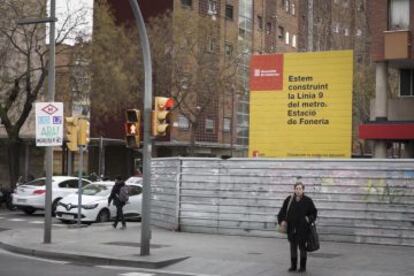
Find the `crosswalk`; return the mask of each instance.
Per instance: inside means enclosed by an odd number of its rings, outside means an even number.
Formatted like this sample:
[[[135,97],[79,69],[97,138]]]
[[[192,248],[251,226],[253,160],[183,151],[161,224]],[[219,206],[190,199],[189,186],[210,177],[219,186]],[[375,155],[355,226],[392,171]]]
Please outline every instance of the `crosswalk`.
[[[29,217],[27,218],[10,218],[2,216],[0,216],[0,222],[8,222],[25,223],[38,225],[39,224],[44,224],[44,219],[34,219],[34,220]],[[53,226],[60,227],[64,227],[65,225],[58,222],[54,223],[53,222]]]
[[[129,272],[125,273],[117,274],[120,276],[156,276],[156,274],[149,273],[133,272]]]

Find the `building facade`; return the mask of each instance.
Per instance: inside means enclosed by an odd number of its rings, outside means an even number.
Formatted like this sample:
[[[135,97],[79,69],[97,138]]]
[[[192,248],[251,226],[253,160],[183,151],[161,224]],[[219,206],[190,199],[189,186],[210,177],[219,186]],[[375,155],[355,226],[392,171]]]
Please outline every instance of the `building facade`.
[[[375,98],[372,102],[369,123],[361,125],[359,134],[362,139],[374,141],[374,157],[381,158],[390,157],[414,157],[414,112],[413,108],[414,102],[414,47],[413,49],[414,38],[412,34],[414,30],[414,0],[379,0],[368,2],[369,20],[372,36],[372,41],[370,54],[375,64]],[[398,150],[398,154],[394,156],[394,149]],[[392,83],[396,83],[394,90]]]

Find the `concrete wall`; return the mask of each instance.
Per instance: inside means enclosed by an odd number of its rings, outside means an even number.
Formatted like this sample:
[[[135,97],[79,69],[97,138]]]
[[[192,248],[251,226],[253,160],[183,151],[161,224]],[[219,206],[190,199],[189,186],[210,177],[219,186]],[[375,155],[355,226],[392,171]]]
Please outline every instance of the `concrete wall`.
[[[179,231],[270,237],[284,237],[275,232],[276,216],[284,200],[292,190],[297,177],[302,177],[306,194],[313,198],[319,211],[318,227],[322,240],[387,244],[414,245],[414,160],[313,160],[238,159],[222,160],[218,159],[169,158],[153,160],[152,199],[152,224]]]
[[[387,115],[388,121],[414,121],[414,109],[412,108],[414,105],[414,98],[408,97],[400,97],[398,98],[388,99]],[[375,111],[375,99],[370,100],[370,110]],[[375,112],[370,112],[370,120],[373,121],[375,120]]]

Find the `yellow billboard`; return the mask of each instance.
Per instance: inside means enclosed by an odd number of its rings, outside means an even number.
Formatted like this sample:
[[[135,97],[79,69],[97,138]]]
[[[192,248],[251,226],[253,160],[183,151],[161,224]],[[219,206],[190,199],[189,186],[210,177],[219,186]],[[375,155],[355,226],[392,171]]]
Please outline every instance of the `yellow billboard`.
[[[340,158],[349,158],[351,154],[352,124],[352,101],[353,51],[341,51],[291,53],[252,56],[250,78],[250,115],[249,138],[249,157],[300,157],[317,158],[321,157]]]

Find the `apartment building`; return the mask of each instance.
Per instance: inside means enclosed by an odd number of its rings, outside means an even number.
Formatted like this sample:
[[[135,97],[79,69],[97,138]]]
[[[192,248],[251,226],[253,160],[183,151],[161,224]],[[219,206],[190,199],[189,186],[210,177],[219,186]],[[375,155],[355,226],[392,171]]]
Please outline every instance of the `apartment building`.
[[[253,48],[253,53],[264,53],[287,52],[298,51],[299,33],[299,6],[301,2],[297,0],[284,0],[280,1],[272,0],[262,0],[260,1],[254,1],[255,27],[253,35],[253,39],[254,43]]]
[[[374,142],[374,157],[378,158],[393,157],[414,157],[414,108],[414,59],[414,38],[412,34],[414,30],[414,0],[379,0],[368,2],[369,19],[372,41],[370,53],[375,65],[375,99],[371,102],[370,122],[361,125],[359,134],[360,138]],[[394,90],[392,84],[395,80],[397,84]]]

